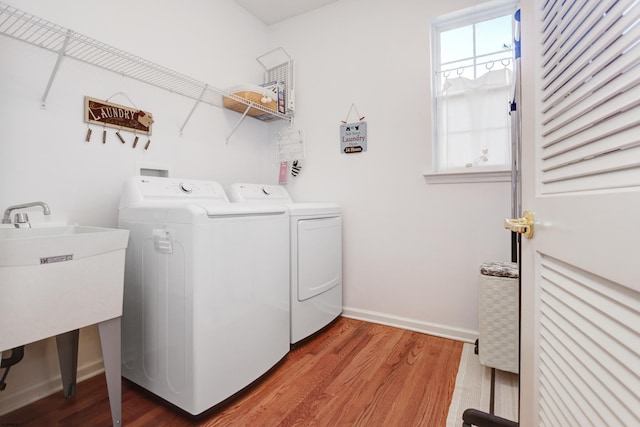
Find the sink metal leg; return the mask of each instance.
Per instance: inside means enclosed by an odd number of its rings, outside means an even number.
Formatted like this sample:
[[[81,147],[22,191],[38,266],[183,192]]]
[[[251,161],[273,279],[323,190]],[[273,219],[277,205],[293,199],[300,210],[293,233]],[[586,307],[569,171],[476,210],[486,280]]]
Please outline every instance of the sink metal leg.
[[[63,391],[65,398],[72,398],[75,396],[76,388],[78,353],[79,330],[76,329],[56,336],[57,349],[63,387]]]
[[[107,385],[113,425],[115,427],[121,427],[121,421],[122,393],[121,384],[121,318],[119,317],[98,324],[103,357]]]

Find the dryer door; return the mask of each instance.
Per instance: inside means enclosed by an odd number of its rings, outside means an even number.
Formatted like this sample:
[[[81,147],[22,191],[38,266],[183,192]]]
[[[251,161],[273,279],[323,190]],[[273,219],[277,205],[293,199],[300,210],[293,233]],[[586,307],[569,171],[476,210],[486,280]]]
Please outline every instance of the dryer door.
[[[320,294],[340,284],[342,280],[342,234],[341,217],[335,217],[297,220],[297,270],[298,300],[303,301]]]

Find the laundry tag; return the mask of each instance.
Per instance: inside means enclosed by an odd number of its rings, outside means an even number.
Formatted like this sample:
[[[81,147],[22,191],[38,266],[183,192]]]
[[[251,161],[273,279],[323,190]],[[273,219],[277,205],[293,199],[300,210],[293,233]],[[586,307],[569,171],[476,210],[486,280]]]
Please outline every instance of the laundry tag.
[[[279,184],[286,184],[287,182],[288,161],[282,161],[284,162],[280,162],[279,179]]]
[[[168,231],[161,229],[154,229],[153,231],[154,245],[154,249],[158,252],[172,254],[172,243],[170,234]]]

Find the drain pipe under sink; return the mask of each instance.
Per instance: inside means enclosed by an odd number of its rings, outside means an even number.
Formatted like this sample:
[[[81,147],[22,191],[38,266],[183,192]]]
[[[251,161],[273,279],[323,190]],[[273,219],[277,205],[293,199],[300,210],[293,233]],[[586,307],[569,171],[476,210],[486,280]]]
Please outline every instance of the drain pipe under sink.
[[[18,363],[23,359],[24,355],[24,345],[11,349],[11,355],[6,358],[2,358],[0,362],[0,368],[6,369],[0,378],[0,391],[5,390],[6,386],[5,380],[9,372],[10,367]]]

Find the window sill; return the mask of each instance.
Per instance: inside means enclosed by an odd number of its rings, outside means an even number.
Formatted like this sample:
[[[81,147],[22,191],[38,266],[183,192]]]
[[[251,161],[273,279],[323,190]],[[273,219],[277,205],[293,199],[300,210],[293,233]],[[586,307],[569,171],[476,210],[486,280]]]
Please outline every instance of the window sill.
[[[430,184],[445,184],[468,183],[506,182],[511,182],[511,170],[489,170],[479,171],[475,170],[473,171],[448,172],[432,173],[424,173],[425,180]]]

